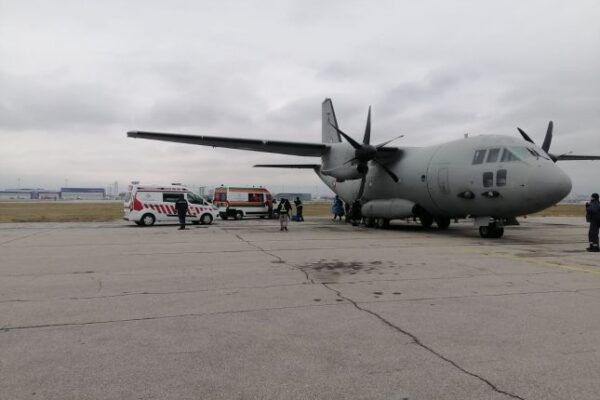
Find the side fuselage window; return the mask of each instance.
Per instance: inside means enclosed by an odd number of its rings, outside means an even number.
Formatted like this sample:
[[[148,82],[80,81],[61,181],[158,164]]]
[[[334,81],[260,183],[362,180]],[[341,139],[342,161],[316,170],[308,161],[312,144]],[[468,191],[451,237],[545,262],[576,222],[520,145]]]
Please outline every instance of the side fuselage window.
[[[486,162],[489,163],[497,162],[499,157],[500,149],[498,148],[494,148],[489,150]]]
[[[477,150],[474,155],[473,161],[472,164],[474,165],[483,163],[485,158],[486,150]]]
[[[485,172],[483,175],[483,186],[486,187],[492,187],[493,185],[493,173],[491,172]]]

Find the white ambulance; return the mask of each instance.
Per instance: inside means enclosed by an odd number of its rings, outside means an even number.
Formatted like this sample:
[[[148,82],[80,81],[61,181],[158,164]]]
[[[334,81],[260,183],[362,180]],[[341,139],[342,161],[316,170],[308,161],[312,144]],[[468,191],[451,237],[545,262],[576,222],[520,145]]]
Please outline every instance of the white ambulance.
[[[128,221],[132,221],[141,226],[149,226],[153,225],[157,222],[167,222],[178,223],[178,215],[175,207],[175,203],[182,195],[187,200],[189,208],[186,220],[190,221],[194,224],[212,224],[213,220],[219,215],[218,209],[203,198],[193,193],[185,187],[180,185],[150,185],[130,184],[124,202],[124,219]]]
[[[215,188],[214,194],[213,204],[218,207],[221,218],[225,220],[230,217],[238,220],[246,217],[253,216],[263,218],[273,216],[273,201],[272,196],[266,188],[260,187],[231,187],[223,186]]]

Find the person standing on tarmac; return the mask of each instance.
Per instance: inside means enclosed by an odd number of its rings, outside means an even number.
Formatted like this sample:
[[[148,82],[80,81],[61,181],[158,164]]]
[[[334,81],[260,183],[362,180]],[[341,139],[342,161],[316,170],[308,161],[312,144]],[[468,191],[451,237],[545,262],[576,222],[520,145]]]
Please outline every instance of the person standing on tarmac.
[[[280,231],[288,230],[287,226],[290,218],[291,205],[288,199],[282,198],[279,202],[278,208],[277,209],[279,216],[280,227]]]
[[[181,195],[177,200],[175,203],[175,207],[177,211],[179,219],[180,226],[179,230],[185,230],[186,228],[186,220],[185,222],[187,212],[188,210],[188,204],[184,197],[184,195]]]
[[[303,204],[299,197],[295,197],[297,198],[294,201],[294,202],[296,209],[296,217],[298,222],[303,221],[304,221],[303,214]]]
[[[591,199],[589,203],[586,203],[586,221],[590,223],[588,235],[589,239],[589,246],[586,251],[593,252],[600,252],[599,245],[600,212],[600,204],[598,192],[591,195]]]

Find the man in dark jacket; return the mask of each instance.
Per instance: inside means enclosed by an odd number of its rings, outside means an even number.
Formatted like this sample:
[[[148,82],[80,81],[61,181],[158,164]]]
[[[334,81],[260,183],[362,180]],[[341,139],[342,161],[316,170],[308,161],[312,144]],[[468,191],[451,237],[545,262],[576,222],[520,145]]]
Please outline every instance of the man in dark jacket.
[[[598,193],[592,193],[590,202],[586,204],[586,220],[590,223],[588,235],[589,237],[589,246],[586,251],[595,252],[599,252],[599,239],[600,217],[600,204],[599,197]]]
[[[303,204],[299,197],[295,197],[297,198],[294,201],[294,203],[296,207],[296,217],[298,222],[300,221],[304,221],[303,214]]]
[[[179,230],[183,230],[186,229],[186,220],[185,222],[187,212],[188,210],[188,204],[183,195],[182,194],[176,202],[175,205],[178,214],[180,226]]]

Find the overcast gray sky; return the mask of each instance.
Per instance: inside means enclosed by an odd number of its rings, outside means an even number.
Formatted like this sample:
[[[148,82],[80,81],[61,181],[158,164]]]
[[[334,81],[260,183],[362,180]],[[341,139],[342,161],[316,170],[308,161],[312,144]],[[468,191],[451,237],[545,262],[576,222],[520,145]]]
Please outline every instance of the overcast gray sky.
[[[549,119],[555,120],[553,153],[600,154],[600,3],[596,1],[206,1],[0,1],[0,188],[27,187],[57,188],[61,186],[105,186],[116,180],[122,187],[132,179],[150,183],[183,182],[194,185],[243,184],[268,185],[275,193],[283,189],[327,192],[314,173],[307,171],[281,171],[250,168],[254,163],[311,162],[318,160],[125,138],[127,129],[317,142],[320,138],[320,109],[323,98],[332,97],[341,128],[360,140],[369,104],[373,106],[372,137],[376,143],[404,133],[397,145],[424,146],[459,138],[465,133],[518,135],[518,125],[541,145]],[[564,162],[560,163],[573,180],[575,192],[600,190],[600,162]]]

